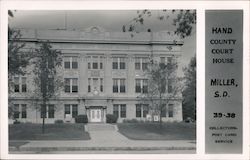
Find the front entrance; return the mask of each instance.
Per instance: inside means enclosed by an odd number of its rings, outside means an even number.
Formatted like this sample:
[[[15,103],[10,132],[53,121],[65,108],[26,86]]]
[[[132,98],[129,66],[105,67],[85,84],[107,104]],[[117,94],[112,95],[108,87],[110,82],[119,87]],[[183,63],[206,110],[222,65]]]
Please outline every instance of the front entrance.
[[[101,122],[102,120],[101,109],[90,109],[90,121],[93,122]]]
[[[106,120],[106,106],[86,106],[86,110],[89,122],[105,122]]]

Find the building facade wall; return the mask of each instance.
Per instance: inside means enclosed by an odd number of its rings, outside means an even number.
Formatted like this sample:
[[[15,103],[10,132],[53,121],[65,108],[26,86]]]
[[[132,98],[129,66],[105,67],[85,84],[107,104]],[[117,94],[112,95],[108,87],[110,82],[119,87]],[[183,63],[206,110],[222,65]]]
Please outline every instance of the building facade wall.
[[[132,37],[130,33],[114,33],[106,32],[99,28],[92,27],[84,31],[46,30],[22,30],[22,39],[26,44],[26,49],[39,48],[39,42],[48,40],[54,49],[60,50],[63,54],[63,62],[62,66],[58,71],[58,76],[63,80],[66,78],[73,78],[77,79],[78,92],[74,93],[67,93],[62,89],[57,99],[49,101],[49,104],[54,104],[56,110],[53,118],[46,118],[46,123],[54,123],[56,119],[66,121],[65,112],[65,105],[77,104],[77,115],[86,114],[89,116],[91,107],[103,106],[102,114],[113,114],[113,105],[126,105],[126,117],[123,118],[119,117],[117,122],[121,122],[125,119],[132,119],[145,120],[145,117],[140,118],[136,117],[136,104],[138,104],[138,97],[140,94],[135,92],[135,79],[146,79],[145,74],[143,70],[136,70],[135,67],[136,58],[147,58],[152,57],[159,62],[161,57],[171,57],[175,61],[181,54],[181,47],[183,43],[179,40],[177,36],[170,32],[150,33],[139,33]],[[39,102],[35,103],[32,100],[32,96],[35,91],[35,86],[33,81],[34,77],[32,73],[32,65],[27,67],[28,73],[26,76],[27,90],[25,93],[10,93],[10,100],[12,104],[27,104],[27,114],[26,118],[19,117],[18,120],[25,122],[42,123],[42,118],[40,117]],[[168,111],[166,117],[163,117],[163,121],[182,121],[182,110],[181,95],[171,102],[173,106],[173,117],[168,117]],[[125,93],[113,93],[113,79],[119,79],[117,83],[122,83],[120,79],[125,79],[125,83],[126,89]],[[125,69],[112,69],[114,59],[118,59],[118,62],[125,62]],[[71,67],[68,69],[65,68],[65,61],[73,62],[73,58],[77,61],[78,65],[77,69],[72,69],[72,63],[70,63]],[[93,62],[98,62],[98,69],[93,69]],[[101,80],[103,85],[103,91],[101,91],[100,86]],[[88,92],[89,82],[91,86],[91,92]],[[70,122],[75,122],[73,117]],[[70,80],[71,85],[74,80]],[[91,66],[89,69],[89,62]],[[102,69],[100,67],[102,62]]]

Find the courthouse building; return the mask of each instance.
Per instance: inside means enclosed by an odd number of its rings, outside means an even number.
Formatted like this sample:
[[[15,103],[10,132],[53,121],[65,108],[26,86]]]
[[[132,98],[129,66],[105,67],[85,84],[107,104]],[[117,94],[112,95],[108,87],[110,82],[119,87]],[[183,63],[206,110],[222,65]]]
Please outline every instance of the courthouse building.
[[[58,98],[51,100],[47,106],[46,123],[53,123],[57,120],[69,121],[74,122],[74,117],[78,115],[87,114],[89,122],[106,122],[106,114],[115,114],[118,118],[118,122],[122,122],[125,119],[132,119],[145,120],[151,114],[147,103],[143,104],[137,97],[148,90],[148,80],[144,73],[151,58],[162,63],[170,63],[181,55],[181,48],[183,44],[179,37],[172,32],[142,32],[133,34],[125,32],[106,32],[102,27],[91,27],[83,30],[41,30],[25,29],[21,30],[22,36],[21,41],[25,42],[27,51],[31,48],[38,48],[41,41],[49,41],[53,48],[61,51],[63,55],[63,62],[59,74],[63,81],[64,85]],[[37,103],[32,99],[34,92],[34,76],[29,72],[25,75],[15,76],[13,90],[10,94],[10,100],[14,105],[14,118],[22,122],[42,123],[41,113]],[[182,121],[182,99],[179,95],[165,105],[162,116],[164,121]],[[171,95],[171,83],[166,88],[167,92]],[[29,65],[27,70],[32,71],[32,65]]]

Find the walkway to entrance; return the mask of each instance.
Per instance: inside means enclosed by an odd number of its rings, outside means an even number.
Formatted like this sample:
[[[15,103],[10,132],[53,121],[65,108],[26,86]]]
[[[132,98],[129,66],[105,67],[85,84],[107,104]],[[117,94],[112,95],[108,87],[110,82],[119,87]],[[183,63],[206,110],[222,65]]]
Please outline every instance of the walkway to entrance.
[[[121,134],[117,131],[117,127],[116,125],[100,123],[88,123],[86,126],[86,128],[90,135],[91,139],[92,142],[98,146],[118,146],[116,145],[123,146],[127,146],[130,140],[126,137]]]

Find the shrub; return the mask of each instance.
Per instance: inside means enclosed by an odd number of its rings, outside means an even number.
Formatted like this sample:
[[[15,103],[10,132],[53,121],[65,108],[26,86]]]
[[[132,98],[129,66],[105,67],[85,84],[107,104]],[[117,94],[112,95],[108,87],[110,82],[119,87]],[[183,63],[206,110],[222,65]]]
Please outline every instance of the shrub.
[[[54,123],[56,124],[60,124],[64,123],[63,120],[55,120]]]
[[[106,117],[106,122],[109,123],[116,123],[118,118],[118,117],[112,114],[107,114]]]
[[[88,123],[88,119],[87,115],[79,115],[75,117],[75,123]]]
[[[17,120],[16,120],[12,123],[15,124],[20,124],[21,122]]]
[[[193,123],[194,121],[191,117],[187,117],[184,121],[187,123]]]
[[[132,123],[145,122],[143,121],[144,120],[140,121],[136,119],[125,119],[124,118],[123,123]]]

